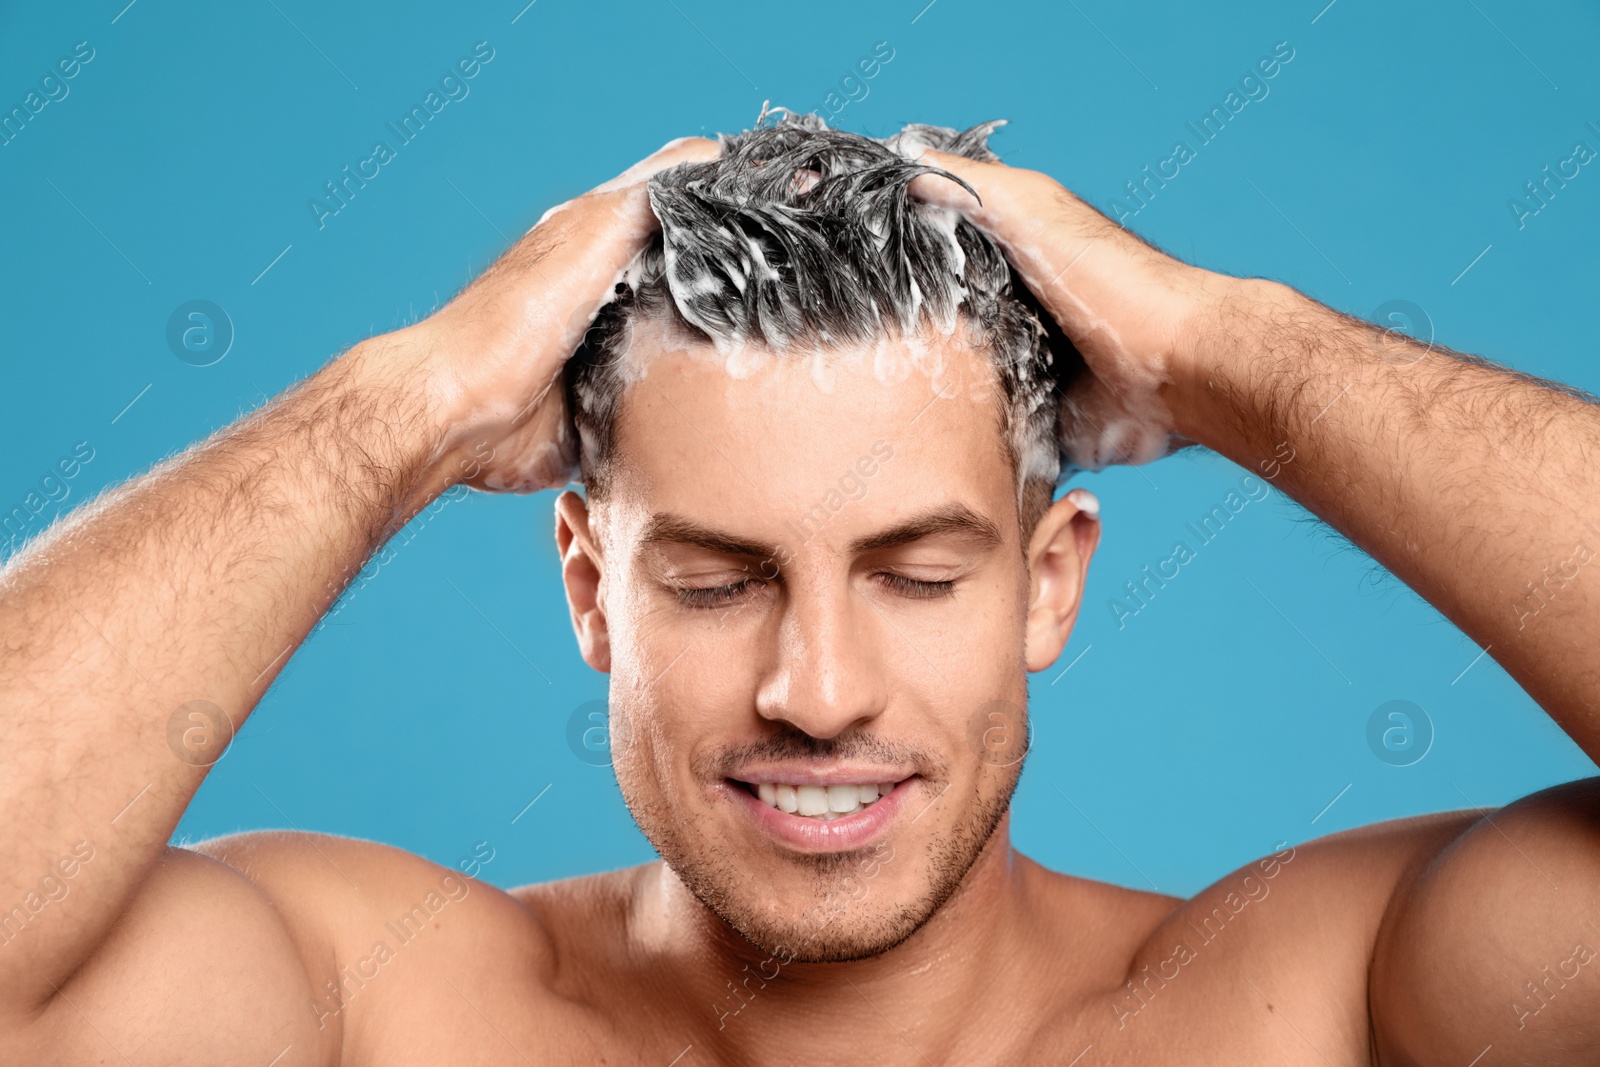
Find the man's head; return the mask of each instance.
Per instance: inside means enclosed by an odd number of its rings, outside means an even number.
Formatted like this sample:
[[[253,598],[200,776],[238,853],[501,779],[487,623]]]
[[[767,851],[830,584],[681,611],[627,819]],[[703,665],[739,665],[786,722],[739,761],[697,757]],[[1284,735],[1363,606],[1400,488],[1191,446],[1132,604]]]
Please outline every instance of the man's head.
[[[650,184],[651,203],[662,228],[598,318],[568,369],[572,408],[583,446],[584,479],[591,499],[604,495],[614,447],[616,406],[642,364],[628,357],[640,324],[660,325],[676,338],[713,345],[721,352],[740,345],[781,353],[839,349],[960,330],[968,346],[984,350],[996,372],[998,409],[1015,470],[1025,531],[1047,507],[1060,472],[1057,418],[1060,383],[1082,372],[1083,360],[1040,309],[994,242],[954,212],[915,201],[909,186],[923,174],[958,180],[913,160],[924,146],[980,160],[997,160],[986,139],[1001,122],[986,123],[964,131],[916,124],[883,141],[829,129],[813,114],[723,139],[720,159],[667,170]]]
[[[580,436],[588,501],[562,497],[557,530],[575,625],[587,662],[610,673],[614,768],[631,812],[682,882],[734,928],[765,950],[800,959],[845,959],[880,953],[909,936],[952,895],[1000,826],[1020,772],[1027,673],[1052,663],[1070,632],[1098,528],[1066,501],[1050,506],[1058,471],[1056,381],[1082,364],[1046,322],[994,243],[954,213],[916,201],[909,185],[929,170],[906,157],[923,145],[987,160],[989,124],[963,133],[919,125],[883,142],[829,130],[809,115],[724,140],[720,159],[663,172],[650,187],[662,234],[634,265],[569,366],[569,396]],[[834,819],[805,815],[826,785],[833,810],[870,803]]]

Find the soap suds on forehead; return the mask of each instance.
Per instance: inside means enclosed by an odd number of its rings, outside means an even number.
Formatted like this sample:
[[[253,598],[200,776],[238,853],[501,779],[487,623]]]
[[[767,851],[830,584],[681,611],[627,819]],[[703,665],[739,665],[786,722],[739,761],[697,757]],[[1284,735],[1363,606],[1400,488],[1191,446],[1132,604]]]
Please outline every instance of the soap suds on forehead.
[[[824,338],[814,343],[794,343],[781,353],[742,339],[719,339],[713,344],[674,323],[654,321],[629,322],[626,334],[610,347],[609,378],[628,390],[645,378],[662,355],[673,354],[720,367],[736,380],[748,379],[780,363],[806,364],[811,381],[825,393],[834,391],[838,366],[868,365],[875,380],[893,386],[918,375],[927,380],[930,400],[954,395],[944,337],[918,334],[907,337],[881,335],[869,345],[833,345]],[[965,382],[965,392],[974,399],[988,399],[999,384],[986,376]],[[573,387],[581,400],[593,403],[594,382],[584,381]]]
[[[825,392],[838,387],[833,361],[855,352],[882,382],[903,382],[915,373],[927,379],[931,401],[954,389],[999,389],[1019,481],[1061,481],[1096,451],[1061,439],[1058,428],[1062,394],[1085,371],[1082,357],[1044,315],[998,244],[958,210],[912,197],[908,188],[915,179],[959,180],[917,161],[926,148],[993,162],[987,139],[1001,122],[986,122],[965,131],[917,124],[878,140],[831,129],[816,115],[787,115],[770,123],[765,112],[757,129],[722,138],[719,159],[674,167],[652,177],[647,194],[662,231],[629,268],[568,368],[575,420],[584,442],[584,478],[603,477],[619,396],[645,372],[638,362],[663,345],[720,360],[730,375],[747,378],[775,359],[806,360],[812,381]],[[981,384],[953,380],[943,350],[954,339],[986,352],[999,380]],[[656,323],[644,345],[638,326]]]

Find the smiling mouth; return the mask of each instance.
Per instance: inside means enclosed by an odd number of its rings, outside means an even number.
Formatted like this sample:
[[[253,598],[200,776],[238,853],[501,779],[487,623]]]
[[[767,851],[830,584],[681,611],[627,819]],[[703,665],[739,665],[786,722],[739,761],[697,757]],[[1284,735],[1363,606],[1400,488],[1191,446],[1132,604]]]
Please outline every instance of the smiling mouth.
[[[853,784],[822,786],[743,782],[731,780],[766,804],[787,814],[824,821],[830,821],[854,813],[872,805],[891,792],[901,783]]]

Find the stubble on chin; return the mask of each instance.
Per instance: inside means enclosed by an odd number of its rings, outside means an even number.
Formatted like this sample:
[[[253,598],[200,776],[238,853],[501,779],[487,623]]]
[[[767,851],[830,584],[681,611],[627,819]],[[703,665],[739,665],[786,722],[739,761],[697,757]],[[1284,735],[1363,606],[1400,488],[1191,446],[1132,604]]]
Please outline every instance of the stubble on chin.
[[[882,955],[909,940],[953,898],[1004,818],[1021,775],[1020,762],[1001,791],[986,798],[976,791],[967,799],[964,816],[946,833],[931,840],[914,856],[897,849],[886,863],[871,850],[812,857],[791,857],[785,861],[808,885],[800,903],[784,909],[759,904],[772,874],[765,858],[731,851],[706,817],[672,810],[660,799],[644,800],[624,787],[623,796],[637,824],[682,884],[725,926],[763,953],[785,962],[817,963],[850,962]],[[863,871],[876,862],[886,869],[924,870],[919,887],[904,900],[891,901],[875,877],[863,877]],[[942,807],[956,799],[947,793],[936,802]]]

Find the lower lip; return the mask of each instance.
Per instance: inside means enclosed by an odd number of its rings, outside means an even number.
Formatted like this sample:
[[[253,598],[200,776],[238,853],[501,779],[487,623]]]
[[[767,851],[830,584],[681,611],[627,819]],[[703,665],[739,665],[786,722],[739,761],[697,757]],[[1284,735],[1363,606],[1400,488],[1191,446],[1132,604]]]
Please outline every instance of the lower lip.
[[[731,794],[733,802],[740,804],[760,829],[795,851],[819,854],[854,851],[872,844],[900,812],[906,795],[915,777],[898,783],[891,792],[858,811],[827,820],[790,814],[765,803],[742,785],[730,781],[724,782],[722,788]]]

